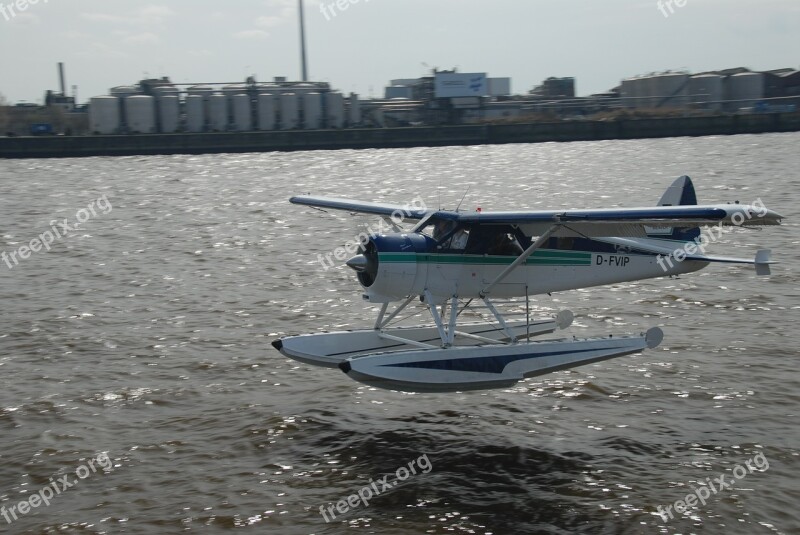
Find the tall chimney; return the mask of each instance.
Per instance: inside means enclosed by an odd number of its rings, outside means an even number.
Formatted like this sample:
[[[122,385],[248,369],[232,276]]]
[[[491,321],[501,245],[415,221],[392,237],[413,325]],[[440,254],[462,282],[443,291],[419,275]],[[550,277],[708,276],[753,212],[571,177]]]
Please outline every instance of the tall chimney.
[[[304,6],[303,0],[298,0],[300,28],[301,50],[302,76],[302,81],[307,83],[308,79],[306,45],[305,27]]]
[[[63,62],[59,62],[58,65],[60,84],[60,92],[62,96],[66,96],[66,88],[65,81],[64,66]]]

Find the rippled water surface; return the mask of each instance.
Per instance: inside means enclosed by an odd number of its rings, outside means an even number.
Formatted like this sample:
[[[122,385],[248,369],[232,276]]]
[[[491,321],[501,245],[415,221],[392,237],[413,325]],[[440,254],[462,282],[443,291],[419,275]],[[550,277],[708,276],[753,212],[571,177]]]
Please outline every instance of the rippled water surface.
[[[280,534],[413,533],[800,533],[799,382],[797,341],[800,196],[800,134],[554,144],[227,155],[0,161],[0,249],[11,253],[61,220],[89,219],[54,245],[0,269],[0,514],[16,506],[17,520],[0,517],[2,533],[224,533],[243,529]],[[568,335],[624,334],[661,326],[667,337],[658,349],[528,381],[508,390],[451,395],[413,395],[368,389],[336,371],[302,366],[281,356],[269,344],[280,335],[368,326],[375,313],[361,303],[357,284],[347,267],[323,270],[317,256],[347,242],[370,219],[291,206],[288,197],[303,192],[405,203],[420,194],[430,206],[455,207],[467,191],[462,208],[507,209],[654,205],[666,186],[682,173],[693,176],[701,202],[762,201],[788,218],[783,227],[729,233],[712,252],[749,257],[760,247],[771,248],[780,263],[766,279],[746,267],[714,266],[692,275],[545,296],[536,303],[541,311],[570,308],[578,318]],[[720,475],[733,482],[736,469],[759,454],[770,463],[665,523],[656,512]],[[335,503],[426,454],[431,467],[343,515],[336,512]],[[18,504],[65,475],[78,483],[23,515]],[[108,213],[77,212],[105,194],[112,208]],[[87,469],[104,451],[113,464]],[[337,517],[326,522],[319,507],[332,507]]]

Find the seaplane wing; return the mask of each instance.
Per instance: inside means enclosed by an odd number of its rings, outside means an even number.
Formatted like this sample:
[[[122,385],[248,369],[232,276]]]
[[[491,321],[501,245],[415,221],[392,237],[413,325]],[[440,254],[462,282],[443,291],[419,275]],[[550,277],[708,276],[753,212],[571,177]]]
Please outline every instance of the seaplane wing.
[[[711,226],[737,226],[778,225],[783,217],[761,205],[727,204],[719,205],[665,206],[630,208],[530,211],[436,212],[417,206],[369,202],[340,198],[304,195],[290,198],[290,203],[322,209],[341,210],[356,213],[398,217],[404,220],[420,220],[434,214],[440,218],[468,224],[489,225],[512,225],[518,227],[528,236],[539,236],[556,226],[551,235],[555,237],[615,237],[642,238],[665,231],[668,235],[673,228],[688,229]]]
[[[422,219],[432,212],[422,207],[414,205],[405,205],[369,202],[358,201],[341,198],[302,195],[289,198],[292,204],[304,205],[320,209],[328,209],[341,210],[353,213],[369,214],[413,220],[418,220]]]
[[[760,205],[725,204],[698,206],[658,206],[654,207],[548,211],[451,213],[444,217],[464,223],[483,225],[513,225],[519,227],[527,236],[538,236],[551,229],[555,229],[551,235],[555,237],[623,237],[642,238],[677,228],[688,229],[712,226],[739,226],[778,225],[783,216]]]

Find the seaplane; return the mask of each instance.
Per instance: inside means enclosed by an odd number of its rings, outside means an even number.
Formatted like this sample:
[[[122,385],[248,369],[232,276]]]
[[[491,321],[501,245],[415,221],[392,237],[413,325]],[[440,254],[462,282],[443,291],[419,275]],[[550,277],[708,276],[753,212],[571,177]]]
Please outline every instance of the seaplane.
[[[354,271],[365,301],[379,310],[372,328],[290,336],[273,341],[273,346],[287,357],[306,364],[339,369],[352,379],[369,386],[398,391],[436,393],[508,388],[524,379],[656,348],[663,340],[663,331],[656,325],[645,332],[580,339],[574,336],[558,338],[542,337],[570,327],[574,315],[566,309],[549,318],[531,318],[531,296],[604,285],[692,273],[715,263],[755,265],[757,275],[770,275],[770,250],[759,250],[753,259],[707,255],[705,248],[733,227],[780,225],[783,216],[765,207],[763,202],[698,205],[694,185],[687,175],[672,182],[656,206],[633,208],[576,209],[544,211],[492,211],[430,210],[426,208],[305,195],[292,197],[289,202],[319,210],[340,210],[385,218],[392,231],[365,236],[346,265]],[[401,320],[423,314],[431,318],[425,323],[401,326]],[[516,303],[510,310],[499,305],[509,300]]]

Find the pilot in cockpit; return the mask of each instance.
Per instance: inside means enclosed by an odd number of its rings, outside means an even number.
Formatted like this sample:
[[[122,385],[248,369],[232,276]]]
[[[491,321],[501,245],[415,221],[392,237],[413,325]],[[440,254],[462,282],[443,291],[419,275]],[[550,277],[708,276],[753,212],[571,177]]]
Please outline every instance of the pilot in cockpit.
[[[464,229],[460,228],[453,233],[453,231],[458,223],[454,221],[440,220],[436,222],[434,229],[433,237],[437,242],[442,240],[452,233],[451,237],[441,244],[441,249],[465,250],[469,236],[468,232]]]

